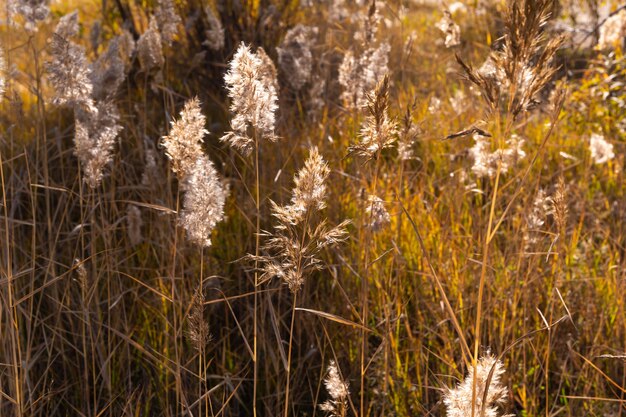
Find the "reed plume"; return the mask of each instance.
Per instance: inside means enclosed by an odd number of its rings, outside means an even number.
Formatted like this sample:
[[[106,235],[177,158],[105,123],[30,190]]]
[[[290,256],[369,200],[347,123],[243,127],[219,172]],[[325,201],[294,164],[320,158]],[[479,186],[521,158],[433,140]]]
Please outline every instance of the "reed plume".
[[[596,164],[602,164],[607,162],[615,157],[614,149],[613,145],[606,140],[603,135],[595,133],[590,136],[589,144],[589,148],[593,162]]]
[[[389,214],[382,199],[374,195],[369,195],[366,203],[365,214],[365,218],[367,221],[367,227],[374,232],[379,232],[387,225],[390,223],[391,219]]]
[[[507,389],[502,383],[501,378],[505,371],[502,363],[490,354],[481,358],[477,364],[475,373],[473,366],[469,369],[467,377],[456,388],[452,389],[448,388],[443,399],[447,412],[447,417],[467,417],[472,415],[483,417],[512,417],[512,415],[504,415],[499,411],[497,407],[505,403],[507,396]],[[472,393],[474,382],[476,378],[476,400],[472,411]]]
[[[85,53],[84,47],[74,44],[71,40],[78,32],[78,12],[76,11],[62,17],[58,23],[50,43],[51,61],[47,63],[46,67],[48,74],[48,79],[56,91],[53,101],[54,105],[68,105],[74,107],[81,107],[93,112],[95,109],[92,97],[93,84],[90,78],[91,73]]]
[[[442,19],[436,25],[438,29],[442,31],[445,35],[445,41],[444,43],[446,48],[449,48],[460,45],[460,27],[453,20],[450,11],[444,10]]]
[[[389,75],[385,75],[373,91],[367,94],[367,105],[368,115],[360,130],[360,142],[349,147],[349,152],[362,156],[369,160],[378,158],[382,150],[393,146],[397,139],[398,130],[395,121],[391,119],[388,114],[389,100]]]
[[[12,20],[12,15],[17,14],[21,15],[24,20],[24,27],[27,31],[36,32],[38,29],[38,23],[46,19],[50,12],[49,6],[50,0],[9,0],[7,5],[8,9],[9,19]]]
[[[180,119],[171,122],[171,129],[169,135],[162,138],[161,144],[165,149],[165,153],[170,160],[172,165],[172,171],[177,174],[182,180],[191,173],[195,167],[196,162],[203,154],[202,148],[203,138],[208,132],[205,128],[205,116],[201,113],[200,102],[196,97],[187,101],[180,113]]]
[[[213,10],[211,6],[206,6],[204,10],[205,10],[205,15],[208,24],[208,28],[205,32],[205,40],[202,44],[208,46],[212,50],[216,51],[221,50],[224,46],[225,41],[224,30],[220,19],[216,15]]]
[[[162,48],[162,39],[156,18],[151,15],[148,30],[143,33],[138,40],[136,46],[137,57],[138,57],[141,68],[144,72],[148,72],[153,69],[160,69],[164,63],[164,58]]]
[[[349,386],[348,382],[344,382],[339,373],[339,371],[335,362],[331,361],[328,367],[327,375],[324,381],[325,388],[331,398],[322,404],[320,405],[320,409],[329,413],[333,417],[346,417],[348,410]]]
[[[292,191],[291,203],[283,206],[272,202],[272,213],[277,221],[273,232],[267,232],[263,235],[266,239],[263,249],[269,254],[258,259],[262,264],[262,281],[277,277],[283,279],[293,293],[297,292],[304,282],[307,275],[316,270],[322,269],[323,265],[319,255],[322,250],[343,241],[347,238],[347,220],[334,227],[329,226],[327,220],[317,218],[317,214],[327,206],[325,201],[327,189],[325,183],[330,171],[326,163],[316,148],[312,148],[303,168],[298,172],[294,180],[295,186]]]
[[[551,63],[564,38],[559,36],[545,37],[544,28],[550,17],[553,9],[554,0],[525,0],[521,1],[510,1],[505,20],[505,32],[503,46],[499,51],[493,51],[481,69],[476,70],[457,56],[457,61],[461,66],[468,80],[478,87],[487,105],[489,114],[499,109],[515,117],[533,108],[538,102],[538,94],[548,83],[557,70]]]
[[[311,75],[313,63],[313,57],[312,50],[314,41],[318,31],[316,27],[309,27],[299,24],[289,30],[280,45],[277,47],[279,67],[285,75],[288,82],[294,90],[299,90],[311,79]]]
[[[231,130],[220,139],[248,156],[256,145],[257,139],[264,138],[274,142],[277,138],[274,133],[275,125],[275,111],[277,110],[276,71],[272,62],[260,47],[255,54],[242,41],[229,65],[229,70],[224,77],[231,102],[230,109],[234,116],[231,121]]]
[[[180,214],[179,221],[186,231],[188,239],[193,243],[203,247],[211,246],[210,236],[215,226],[224,218],[224,206],[228,191],[219,178],[218,174],[211,160],[203,153],[201,145],[204,137],[208,132],[204,127],[206,119],[201,111],[200,102],[196,97],[186,102],[180,113],[180,119],[172,122],[172,127],[169,135],[163,137],[162,144],[172,164],[172,169],[182,183],[182,188],[184,192],[183,207]]]
[[[213,229],[224,217],[224,206],[228,191],[220,180],[212,162],[208,157],[202,156],[196,160],[188,177],[184,179],[183,188],[185,192],[182,211],[180,215],[180,224],[186,229],[188,239],[193,243],[206,247],[212,246],[210,236]]]
[[[173,0],[158,0],[155,16],[160,31],[162,43],[170,47],[174,38],[178,31],[179,26],[182,22],[181,18],[177,12]]]

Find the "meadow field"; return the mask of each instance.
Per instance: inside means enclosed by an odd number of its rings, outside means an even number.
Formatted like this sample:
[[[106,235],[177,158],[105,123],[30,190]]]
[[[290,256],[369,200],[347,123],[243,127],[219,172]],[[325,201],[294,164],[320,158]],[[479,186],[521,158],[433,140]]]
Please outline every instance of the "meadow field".
[[[0,416],[269,416],[626,417],[626,3],[612,0],[1,0],[0,13]]]

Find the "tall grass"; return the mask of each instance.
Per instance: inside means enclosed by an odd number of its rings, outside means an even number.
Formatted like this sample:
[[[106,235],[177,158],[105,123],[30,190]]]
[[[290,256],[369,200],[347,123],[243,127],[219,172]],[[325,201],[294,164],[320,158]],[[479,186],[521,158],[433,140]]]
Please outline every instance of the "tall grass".
[[[624,181],[626,73],[624,8],[620,4],[541,0],[440,3],[425,1],[294,1],[286,0],[110,2],[10,0],[0,10],[0,245],[0,416],[332,415],[337,416],[626,416],[626,185]]]

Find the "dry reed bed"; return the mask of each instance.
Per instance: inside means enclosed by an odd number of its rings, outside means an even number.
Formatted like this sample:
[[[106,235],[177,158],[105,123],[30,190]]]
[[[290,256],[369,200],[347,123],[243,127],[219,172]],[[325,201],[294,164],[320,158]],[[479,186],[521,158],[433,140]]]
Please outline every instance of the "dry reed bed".
[[[624,162],[626,61],[622,55],[626,10],[615,3],[604,13],[600,4],[538,0],[439,5],[422,2],[173,1],[96,3],[11,0],[2,11],[0,89],[1,228],[0,415],[276,415],[619,416],[626,415],[626,313]]]

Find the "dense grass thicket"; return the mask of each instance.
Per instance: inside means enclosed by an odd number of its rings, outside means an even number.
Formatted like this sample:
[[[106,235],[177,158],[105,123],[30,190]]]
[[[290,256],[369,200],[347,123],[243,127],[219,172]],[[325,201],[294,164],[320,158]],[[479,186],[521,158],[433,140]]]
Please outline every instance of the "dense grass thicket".
[[[457,2],[416,0],[3,0],[0,9],[0,416],[19,416],[501,416],[626,417],[626,57],[626,5],[619,1],[483,0]]]

